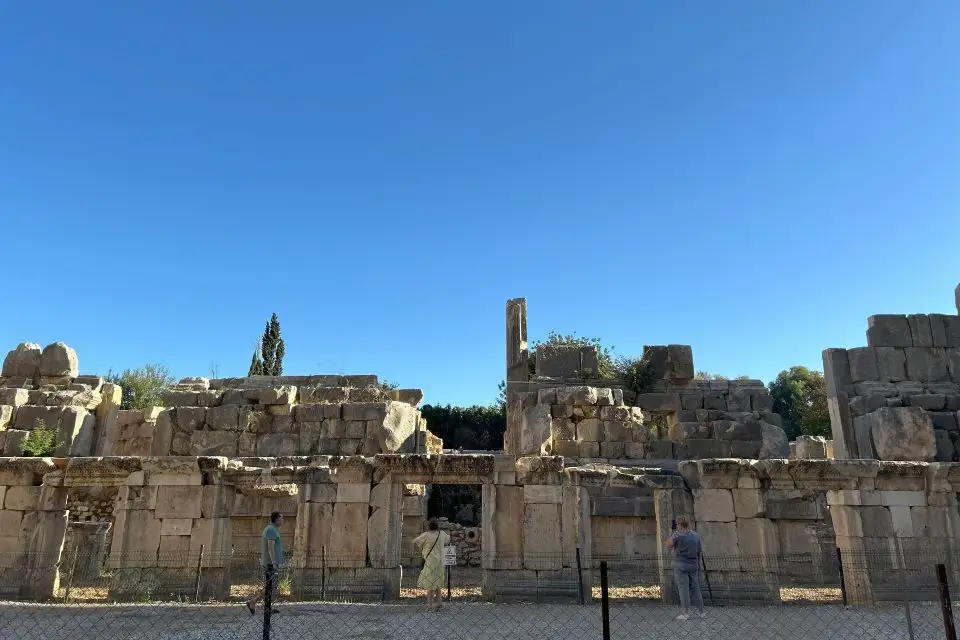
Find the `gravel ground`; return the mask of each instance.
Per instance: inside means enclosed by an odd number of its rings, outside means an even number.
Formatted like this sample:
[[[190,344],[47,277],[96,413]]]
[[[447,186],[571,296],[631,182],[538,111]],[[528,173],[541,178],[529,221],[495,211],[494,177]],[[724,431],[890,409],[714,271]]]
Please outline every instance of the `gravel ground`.
[[[427,612],[420,604],[283,604],[281,612],[273,618],[271,639],[401,640],[512,639],[585,640],[602,637],[602,617],[599,605],[498,604],[469,602],[445,605],[441,612]],[[707,618],[676,622],[677,609],[653,603],[610,605],[611,639],[728,639],[732,640],[848,638],[852,639],[910,639],[904,605],[845,609],[836,605],[739,606],[708,609]],[[137,640],[262,639],[262,614],[252,619],[242,605],[182,605],[174,604],[119,606],[79,605],[28,605],[21,603],[0,603],[0,637],[4,640]],[[944,638],[939,606],[928,603],[912,604],[913,636],[918,640]]]

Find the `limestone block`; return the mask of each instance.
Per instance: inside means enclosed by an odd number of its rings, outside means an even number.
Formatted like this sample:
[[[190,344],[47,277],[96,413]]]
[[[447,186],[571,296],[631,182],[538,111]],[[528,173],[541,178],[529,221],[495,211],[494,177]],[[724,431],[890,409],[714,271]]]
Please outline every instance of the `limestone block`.
[[[19,539],[23,515],[23,511],[7,510],[0,510],[0,538],[8,538]],[[24,551],[19,548],[15,551]]]
[[[822,519],[823,515],[820,510],[816,501],[808,499],[782,500],[778,500],[766,499],[766,517],[772,520],[817,520]]]
[[[946,398],[943,394],[919,394],[909,397],[909,406],[919,407],[928,411],[939,411],[945,408]]]
[[[332,524],[330,532],[329,554],[328,558],[342,566],[364,566],[366,562],[366,552],[368,533],[367,529],[369,512],[369,504],[365,502],[350,502],[334,504]]]
[[[738,489],[731,490],[735,514],[737,519],[762,517],[765,512],[765,505],[764,492],[756,489]]]
[[[899,538],[910,538],[915,536],[914,529],[910,506],[890,506],[889,511],[891,520],[891,524],[894,535]]]
[[[645,393],[639,395],[637,401],[637,405],[643,409],[649,411],[663,412],[664,411],[677,411],[681,409],[680,395],[675,393]]]
[[[166,407],[195,406],[199,404],[198,391],[174,390],[167,389],[161,395],[162,401],[162,405]]]
[[[857,426],[869,430],[869,434],[877,455],[882,460],[932,461],[936,453],[933,426],[929,415],[921,409],[914,407],[902,407],[900,408],[883,408],[856,419]]]
[[[7,430],[8,426],[12,426],[15,406],[10,405],[0,405],[0,431]]]
[[[929,412],[934,430],[958,431],[958,417],[957,412]]]
[[[960,532],[960,516],[956,508],[944,507],[911,507],[911,517],[915,536],[927,538],[955,538]]]
[[[927,495],[925,491],[895,490],[884,490],[877,492],[880,505],[887,506],[904,506],[908,507],[921,506],[926,506],[927,502]],[[862,494],[867,492],[859,492]]]
[[[705,410],[720,411],[726,411],[727,407],[726,394],[717,392],[712,392],[704,395],[703,406]]]
[[[205,408],[205,421],[208,428],[214,431],[237,431],[240,429],[239,414],[239,405],[224,405],[222,406]]]
[[[176,429],[183,432],[190,432],[201,429],[207,421],[207,415],[208,409],[203,407],[179,407],[174,410]],[[215,424],[223,424],[222,419],[215,419]],[[228,407],[219,407],[218,409],[228,410]]]
[[[191,455],[203,456],[233,456],[237,455],[237,448],[238,434],[234,431],[194,431],[190,437],[190,451]]]
[[[734,458],[751,459],[758,459],[762,448],[762,442],[758,441],[729,441],[730,451],[729,456]]]
[[[187,519],[171,518],[164,518],[161,522],[161,537],[166,536],[190,536],[193,524],[193,520],[188,518]],[[189,550],[189,543],[185,546]],[[162,545],[162,537],[161,539],[161,547]]]
[[[608,407],[602,407],[599,414],[600,419],[607,421],[613,421],[628,422],[633,420],[633,415],[630,407],[622,406],[610,406]]]
[[[920,347],[933,347],[934,345],[932,330],[929,316],[925,314],[911,314],[907,316],[908,325],[910,329],[913,346]]]
[[[600,458],[600,443],[593,441],[578,441],[579,457],[584,458]]]
[[[710,521],[704,522],[698,521],[696,528],[702,539],[703,558],[708,570],[729,569],[739,570],[736,557],[742,553],[739,544],[737,533],[737,526],[735,521],[725,522]]]
[[[351,421],[345,421],[344,425],[345,437],[353,439],[362,439],[366,437],[367,423],[364,421],[349,420]]]
[[[950,379],[945,350],[941,348],[925,347],[914,347],[905,349],[906,355],[907,372],[909,379],[914,381],[929,382],[945,381]]]
[[[562,500],[562,487],[555,485],[525,485],[523,488],[523,500],[525,504],[560,504]]]
[[[542,445],[549,440],[552,423],[552,418],[549,405],[536,405],[522,411],[521,419],[520,448],[518,453],[522,455],[528,454],[539,455]]]
[[[751,403],[751,410],[754,412],[768,412],[773,410],[773,398],[764,389],[750,393]]]
[[[898,382],[906,379],[906,359],[905,352],[902,348],[890,347],[877,347],[872,349],[875,355],[877,363],[878,380],[888,382]]]
[[[789,453],[789,446],[787,437],[783,429],[779,427],[765,422],[761,422],[762,444],[758,458],[762,459],[779,458],[787,458]]]
[[[695,410],[704,408],[704,394],[698,391],[698,392],[683,394],[681,396],[681,408],[685,410]]]
[[[593,418],[580,421],[576,426],[576,436],[579,441],[590,441],[599,442],[604,439],[605,430],[602,422],[598,419]]]
[[[419,406],[423,399],[423,389],[401,389],[396,392],[397,396],[396,400],[410,405],[414,407]]]
[[[271,387],[260,389],[259,403],[265,405],[291,405],[296,402],[297,394],[297,386],[285,385],[278,387]]]
[[[366,483],[348,483],[342,482],[336,484],[336,501],[339,503],[368,503],[370,499],[370,485]]]
[[[619,459],[625,457],[625,447],[623,442],[613,442],[605,441],[600,443],[600,457],[608,459]]]
[[[299,440],[299,434],[278,433],[276,434],[267,434],[259,437],[257,441],[257,455],[265,457],[288,456],[298,455]]]
[[[29,392],[27,389],[19,388],[0,388],[0,405],[9,405],[14,407],[18,407],[28,403],[29,397]]]
[[[202,510],[203,490],[202,486],[159,486],[155,515],[157,519],[172,518],[202,518]]]
[[[556,378],[598,377],[598,359],[596,347],[590,346],[585,347],[572,345],[544,344],[537,347],[535,362],[535,372],[537,376]]]
[[[542,570],[559,569],[562,565],[562,543],[561,504],[550,504],[537,503],[523,505],[523,551],[525,568]]]
[[[597,404],[598,396],[597,388],[585,386],[574,386],[572,387],[561,387],[556,389],[557,397],[557,404],[569,405],[590,406]]]
[[[960,348],[949,348],[945,350],[945,356],[950,377],[954,382],[960,382]]]
[[[615,388],[617,389],[612,389],[613,406],[620,406],[624,405],[624,394],[623,389]]]
[[[956,450],[952,439],[948,431],[934,429],[935,446],[936,450],[935,459],[938,462],[952,462],[956,457]]]
[[[2,377],[17,377],[34,378],[40,374],[41,354],[40,344],[25,342],[19,344],[16,348],[8,353],[3,362],[2,369]]]
[[[878,360],[876,349],[871,347],[864,347],[860,348],[854,348],[847,351],[849,362],[851,378],[854,382],[871,381],[879,380]]]
[[[763,518],[738,518],[736,522],[736,531],[738,547],[740,553],[753,556],[778,556],[781,552],[780,538],[775,523]],[[792,550],[784,550],[788,554],[797,552]]]
[[[730,490],[722,489],[697,489],[693,491],[695,514],[698,524],[706,521],[717,522],[733,522],[736,518],[733,497]]]
[[[303,558],[302,562],[306,568],[320,566],[322,561],[322,551],[325,547],[330,554],[331,546],[331,531],[334,519],[334,503],[303,503],[298,510],[295,535],[297,556]]]
[[[343,405],[342,416],[344,420],[382,420],[386,416],[388,408],[388,403],[370,402],[364,403],[352,403]]]
[[[121,511],[117,513],[110,556],[126,566],[154,566],[160,542],[161,521],[155,518],[152,511],[145,510]]]
[[[913,341],[907,317],[903,315],[880,314],[868,318],[867,341],[869,347],[913,347]]]
[[[738,388],[732,386],[727,396],[727,410],[731,412],[749,412],[751,405],[750,396],[747,390]]]

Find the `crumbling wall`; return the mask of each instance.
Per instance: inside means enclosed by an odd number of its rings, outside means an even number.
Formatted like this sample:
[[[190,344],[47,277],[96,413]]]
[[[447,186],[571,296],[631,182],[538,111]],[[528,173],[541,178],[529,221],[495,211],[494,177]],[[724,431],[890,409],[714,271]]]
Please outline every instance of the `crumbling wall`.
[[[642,394],[636,399],[641,406],[626,406],[622,389],[589,386],[549,387],[516,394],[521,406],[520,437],[516,442],[518,451],[556,455],[582,461],[612,461],[723,458],[767,458],[788,456],[786,436],[779,426],[779,416],[769,411],[770,397],[760,382],[695,381],[685,387],[674,387],[672,391]]]
[[[873,315],[868,319],[867,346],[850,349],[828,349],[822,352],[836,457],[850,459],[916,460],[956,461],[960,457],[960,316],[938,314],[886,315]]]

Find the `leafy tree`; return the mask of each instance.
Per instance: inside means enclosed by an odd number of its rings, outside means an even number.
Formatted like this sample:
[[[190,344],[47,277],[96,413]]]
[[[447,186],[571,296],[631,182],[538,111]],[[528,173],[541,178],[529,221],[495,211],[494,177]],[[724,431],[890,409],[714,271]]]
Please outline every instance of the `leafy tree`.
[[[285,347],[277,314],[273,313],[271,319],[267,322],[262,336],[254,352],[248,372],[249,376],[260,375],[280,376],[283,372],[283,360],[285,353]]]
[[[106,379],[110,382],[117,384],[122,388],[122,394],[121,409],[142,409],[152,406],[158,406],[162,404],[161,399],[162,393],[172,384],[176,381],[165,366],[158,364],[148,364],[141,368],[124,370],[122,374],[116,375],[111,372],[107,374]]]
[[[731,380],[729,377],[719,374],[712,373],[702,370],[698,370],[693,378],[697,380],[718,381],[726,381]],[[740,375],[733,379],[735,381],[746,381],[751,379],[750,376],[744,375]]]
[[[546,340],[533,342],[529,349],[529,370],[531,374],[535,373],[535,363],[537,347],[545,345],[557,345],[587,347],[592,346],[597,348],[598,366],[597,375],[602,378],[612,378],[616,376],[616,368],[611,347],[604,346],[599,338],[590,338],[579,336],[575,334],[561,334],[556,331],[550,331]]]
[[[422,415],[427,421],[428,429],[443,440],[445,448],[461,448],[471,450],[499,450],[503,448],[503,437],[506,430],[506,414],[497,406],[476,406],[464,407],[424,405],[421,410]]]
[[[802,366],[796,366],[780,372],[775,380],[768,385],[769,392],[773,399],[773,410],[783,418],[784,428],[791,441],[800,435],[825,436],[829,437],[831,432],[830,420],[827,406],[825,381],[822,373]]]

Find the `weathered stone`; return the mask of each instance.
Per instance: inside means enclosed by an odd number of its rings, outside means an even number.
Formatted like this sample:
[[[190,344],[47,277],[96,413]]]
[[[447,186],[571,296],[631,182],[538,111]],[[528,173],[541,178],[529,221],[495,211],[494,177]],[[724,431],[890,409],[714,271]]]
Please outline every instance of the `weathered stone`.
[[[198,391],[192,391],[166,390],[161,395],[163,405],[167,407],[194,406],[198,406]]]
[[[928,411],[939,411],[945,408],[946,396],[939,394],[919,394],[909,397],[910,406],[919,407]]]
[[[757,489],[733,489],[731,492],[733,500],[735,514],[738,519],[743,518],[753,518],[762,517],[765,511],[765,502],[764,498],[765,492]]]
[[[236,431],[240,430],[239,414],[239,405],[224,405],[216,407],[210,407],[206,409],[205,421],[209,428],[215,431]]]
[[[396,392],[397,395],[396,400],[410,405],[416,408],[422,402],[424,394],[422,389],[401,389]]]
[[[234,431],[195,431],[191,433],[190,451],[192,455],[203,456],[233,456],[237,455],[238,434]]]
[[[848,355],[851,377],[854,382],[873,381],[879,379],[877,349],[870,347],[848,349]]]
[[[703,404],[705,410],[713,410],[726,411],[727,409],[726,395],[724,393],[712,392],[704,395]]]
[[[783,429],[779,427],[765,422],[761,422],[762,444],[759,456],[760,459],[777,458],[787,458],[789,454],[789,447],[787,437]]]
[[[960,346],[960,317],[954,315],[932,314],[929,317],[933,341],[932,346],[939,347],[955,347]]]
[[[567,405],[579,405],[583,406],[596,405],[598,398],[597,389],[593,387],[581,386],[576,387],[561,387],[556,389],[557,397],[557,403]]]
[[[767,517],[773,520],[817,520],[822,519],[823,515],[819,509],[816,501],[807,499],[779,500],[773,500],[767,499],[765,509]]]
[[[958,416],[957,412],[930,412],[929,415],[931,419],[934,429],[939,429],[949,431],[958,431]]]
[[[24,445],[29,435],[29,431],[23,430],[7,429],[0,434],[3,436],[3,456],[22,456],[24,453]]]
[[[910,329],[913,346],[920,347],[934,347],[933,337],[929,315],[924,314],[911,314],[907,316],[908,325]]]
[[[960,348],[949,348],[945,350],[945,356],[950,377],[954,382],[960,382]]]
[[[913,347],[905,349],[908,376],[911,380],[929,382],[950,380],[945,350],[941,348],[927,347]]]
[[[669,411],[677,411],[681,409],[680,395],[675,393],[645,393],[639,395],[637,405],[645,410],[658,412]]]
[[[717,522],[733,522],[736,518],[733,497],[731,491],[726,489],[695,489],[694,494],[695,515],[698,522],[710,521]]]
[[[300,397],[300,403],[305,404],[324,403],[328,403],[342,404],[347,402],[349,397],[349,389],[342,387],[324,387],[302,387],[299,389]]]
[[[623,442],[612,442],[604,441],[600,443],[600,457],[610,459],[617,459],[625,457],[625,448]]]
[[[558,440],[565,441],[574,440],[576,436],[574,422],[567,418],[553,418],[552,422],[551,433],[552,438],[556,441]]]
[[[605,429],[602,422],[598,419],[585,419],[579,422],[576,426],[576,436],[578,440],[585,441],[594,441],[599,442],[604,440]]]
[[[278,387],[272,387],[261,389],[260,392],[259,403],[265,405],[291,405],[296,401],[297,395],[297,387],[290,385],[285,385]]]
[[[584,458],[600,458],[600,443],[593,441],[578,441],[579,457]]]
[[[597,388],[597,403],[598,407],[603,406],[611,406],[615,405],[613,389],[607,388]]]
[[[41,354],[40,344],[23,342],[19,344],[16,348],[8,353],[4,360],[2,367],[2,376],[7,377],[22,377],[32,379],[40,374]]]
[[[0,431],[6,430],[8,426],[10,426],[13,420],[14,407],[9,405],[0,405]]]
[[[27,389],[17,388],[0,388],[0,405],[9,405],[14,407],[18,407],[28,403],[29,396],[29,392]]]
[[[950,462],[954,460],[956,453],[953,441],[949,432],[944,430],[936,429],[934,431],[936,451],[935,460],[938,462]]]
[[[156,519],[171,518],[202,518],[202,508],[203,486],[158,486],[155,515]]]
[[[867,341],[869,346],[874,347],[913,347],[913,341],[906,315],[881,314],[868,317]]]
[[[877,347],[873,349],[876,355],[878,370],[878,379],[882,381],[891,382],[898,382],[906,379],[906,359],[904,350],[902,348],[890,347]]]
[[[929,414],[916,407],[881,408],[857,420],[863,420],[869,427],[870,437],[880,460],[930,461],[934,459],[936,452],[933,427]]]
[[[342,416],[344,420],[382,420],[386,416],[388,408],[388,403],[372,402],[370,403],[352,403],[343,405]]]

